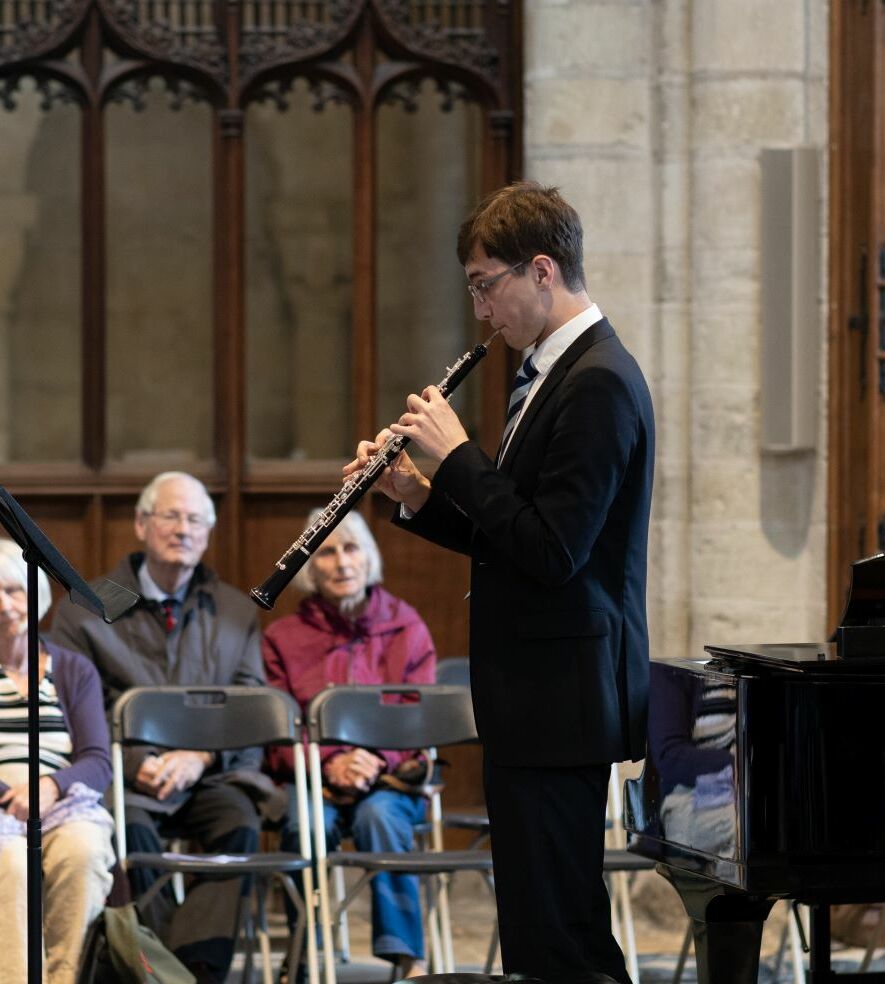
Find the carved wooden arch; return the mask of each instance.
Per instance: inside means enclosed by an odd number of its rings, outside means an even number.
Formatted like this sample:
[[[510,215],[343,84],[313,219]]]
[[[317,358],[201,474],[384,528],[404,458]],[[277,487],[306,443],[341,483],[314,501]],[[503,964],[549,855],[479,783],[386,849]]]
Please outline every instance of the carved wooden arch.
[[[326,501],[340,486],[340,466],[310,469],[258,467],[246,460],[244,282],[244,117],[250,103],[270,99],[282,110],[295,79],[306,79],[317,109],[330,99],[345,99],[352,115],[356,147],[373,147],[376,109],[390,99],[407,102],[419,81],[429,77],[442,87],[441,99],[469,98],[482,108],[482,189],[487,191],[521,174],[522,0],[145,0],[0,0],[0,116],[14,108],[21,79],[34,78],[46,106],[75,99],[80,108],[81,230],[81,462],[4,465],[4,480],[84,575],[97,576],[109,570],[132,544],[131,515],[137,494],[151,474],[106,462],[106,357],[105,120],[108,103],[124,99],[137,104],[149,79],[162,78],[173,106],[185,99],[199,99],[212,106],[213,152],[205,180],[213,186],[213,376],[214,436],[212,461],[193,469],[216,497],[220,515],[208,558],[224,579],[245,590],[266,577],[268,567],[303,526],[309,509]],[[465,559],[390,530],[387,507],[379,495],[364,504],[384,553],[387,586],[396,594],[405,594],[429,623],[440,657],[466,653],[468,648],[464,596],[467,573]],[[374,423],[376,355],[373,167],[353,168],[353,295],[352,342],[354,434],[366,434]],[[503,345],[493,347],[481,370],[481,439],[493,449],[507,398],[510,373]],[[479,761],[472,751],[454,754],[449,787],[455,804],[480,803]],[[283,614],[293,602],[281,599],[274,614]],[[32,22],[15,21],[25,11]]]
[[[224,499],[216,540],[222,573],[237,584],[243,580],[243,522],[250,496],[316,494],[317,476],[252,474],[246,461],[245,428],[243,234],[244,228],[243,117],[250,102],[271,99],[283,110],[294,79],[306,79],[316,109],[329,100],[344,100],[352,107],[355,147],[374,148],[375,111],[391,99],[407,106],[422,79],[435,81],[444,105],[465,98],[481,106],[483,186],[486,191],[521,173],[521,0],[287,0],[37,0],[29,4],[0,0],[0,112],[13,111],[22,78],[34,78],[45,105],[74,100],[81,106],[82,324],[82,408],[82,464],[59,471],[14,466],[8,480],[12,488],[54,496],[92,494],[91,572],[97,574],[104,541],[102,522],[106,496],[137,492],[144,475],[121,476],[106,469],[105,400],[105,108],[111,101],[128,100],[137,106],[149,79],[163,79],[173,108],[188,98],[210,103],[214,122],[213,161],[207,179],[214,185],[214,460],[203,477]],[[354,433],[366,433],[374,422],[376,359],[373,169],[360,151],[360,167],[354,169],[354,311],[352,333]],[[490,354],[483,371],[482,414],[485,444],[493,445],[510,378],[502,346]],[[329,474],[328,485],[333,490],[339,477]],[[32,20],[15,20],[23,9]]]

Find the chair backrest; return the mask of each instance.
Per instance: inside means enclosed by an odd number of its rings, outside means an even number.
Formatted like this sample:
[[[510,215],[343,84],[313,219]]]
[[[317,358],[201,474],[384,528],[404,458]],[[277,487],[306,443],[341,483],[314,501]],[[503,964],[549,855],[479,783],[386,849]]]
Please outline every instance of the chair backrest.
[[[291,744],[300,738],[301,714],[298,704],[289,694],[272,687],[207,686],[203,687],[165,686],[132,688],[119,697],[112,711],[112,740],[124,745],[147,744],[161,747],[208,751],[218,751],[273,744]]]
[[[468,657],[449,657],[437,663],[436,672],[436,680],[438,684],[443,684],[470,687],[470,670]]]
[[[358,686],[332,686],[321,692],[311,702],[308,709],[308,731],[311,742],[351,744],[382,749],[413,749],[475,741],[477,737],[469,689],[461,685],[398,685]]]

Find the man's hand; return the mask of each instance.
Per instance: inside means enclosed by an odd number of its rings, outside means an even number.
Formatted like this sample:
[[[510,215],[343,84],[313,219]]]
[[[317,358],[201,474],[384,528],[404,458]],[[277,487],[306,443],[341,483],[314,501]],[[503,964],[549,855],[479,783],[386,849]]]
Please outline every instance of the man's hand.
[[[406,452],[402,452],[383,472],[374,485],[395,502],[403,503],[413,512],[418,512],[430,495],[430,482],[420,471]],[[361,441],[358,446],[356,458],[343,468],[345,479],[361,471],[391,435],[391,430],[385,429],[380,432],[373,441]]]
[[[29,815],[29,784],[26,782],[10,788],[0,797],[0,804],[8,814],[23,822],[27,820]],[[49,810],[60,799],[60,791],[54,780],[49,776],[42,776],[39,781],[39,815],[41,819],[45,817]]]
[[[164,800],[174,792],[181,792],[193,786],[201,777],[213,759],[212,753],[181,750],[170,750],[159,756],[149,755],[142,762],[135,779],[135,786],[138,791],[151,795],[161,801]]]
[[[324,768],[324,775],[329,784],[344,792],[367,792],[371,787],[386,764],[384,760],[363,748],[355,748],[349,751],[338,754],[329,759]]]
[[[396,424],[392,424],[390,430],[395,434],[409,437],[433,460],[441,462],[457,447],[469,439],[457,415],[436,386],[428,386],[420,396],[411,393],[406,400],[408,410]]]

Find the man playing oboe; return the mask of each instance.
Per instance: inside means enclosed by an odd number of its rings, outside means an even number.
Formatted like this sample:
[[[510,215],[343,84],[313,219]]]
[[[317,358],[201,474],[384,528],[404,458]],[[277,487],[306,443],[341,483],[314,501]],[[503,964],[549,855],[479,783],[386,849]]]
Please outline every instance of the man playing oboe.
[[[505,971],[561,984],[609,980],[630,984],[623,957],[611,933],[609,900],[602,876],[606,796],[611,762],[644,756],[648,659],[645,601],[647,537],[653,474],[654,426],[650,395],[641,371],[587,292],[583,270],[582,229],[578,216],[556,190],[521,181],[489,195],[462,224],[457,245],[478,319],[489,322],[515,350],[533,349],[516,377],[500,447],[494,462],[468,437],[456,414],[433,386],[407,398],[407,411],[389,430],[409,437],[439,466],[431,482],[403,453],[378,483],[401,507],[396,521],[405,529],[472,557],[470,655],[476,720],[484,749],[484,785],[491,827],[501,945]],[[347,475],[363,467],[387,433],[361,443]]]

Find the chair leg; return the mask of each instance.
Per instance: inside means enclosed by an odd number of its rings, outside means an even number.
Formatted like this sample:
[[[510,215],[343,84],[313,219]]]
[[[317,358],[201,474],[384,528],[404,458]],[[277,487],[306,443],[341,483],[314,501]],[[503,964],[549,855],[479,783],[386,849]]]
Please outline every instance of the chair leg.
[[[427,918],[426,916],[430,970],[434,974],[443,973],[444,957],[439,922],[439,913],[437,901],[437,887],[435,878],[431,875],[423,879],[425,891]]]
[[[617,904],[617,887],[610,873],[604,876],[607,885],[610,901],[612,934],[622,950],[624,945],[619,908]]]
[[[639,984],[640,978],[635,934],[630,897],[630,886],[628,877],[626,872],[620,871],[614,873],[614,883],[620,911],[620,921],[622,928],[623,944],[627,961],[628,973],[635,984]]]
[[[432,973],[441,973],[442,965],[440,955],[442,948],[439,920],[439,913],[434,907],[431,888],[429,884],[430,875],[420,878],[424,897],[423,909],[424,913],[424,933],[426,942],[428,970]]]
[[[291,933],[287,955],[287,964],[289,968],[298,968],[307,938],[307,956],[308,984],[319,984],[319,973],[316,937],[316,923],[315,912],[316,902],[313,896],[311,873],[308,869],[303,872],[304,888],[304,901],[288,875],[280,873],[276,876],[295,908],[297,915],[296,924]]]
[[[486,975],[491,975],[493,970],[499,947],[499,932],[497,918],[495,920],[490,939],[483,971]]]
[[[339,908],[340,915],[336,921],[335,934],[335,947],[341,958],[342,962],[348,963],[350,958],[349,926],[346,908]],[[345,875],[342,867],[336,866],[334,870],[334,879],[336,903],[339,907],[346,896]]]
[[[255,877],[253,889],[256,913],[256,919],[255,932],[258,939],[261,955],[263,984],[273,984],[273,977],[271,951],[269,932],[267,923],[266,904],[266,898],[268,887],[267,879]]]
[[[791,953],[794,971],[794,984],[805,984],[806,979],[804,962],[804,954],[807,949],[807,932],[802,922],[802,912],[796,902],[790,906],[791,911],[789,920]]]
[[[497,910],[495,909],[494,923],[491,936],[489,943],[484,969],[484,974],[491,975],[499,949],[499,931],[497,917]],[[494,880],[491,875],[484,874],[483,879],[491,895],[493,904],[496,908],[496,898],[495,893]]]
[[[181,872],[176,872],[172,877],[172,888],[175,899],[179,906],[183,903],[185,895],[185,886],[184,877]],[[169,851],[177,853],[184,853],[186,846],[185,840],[176,838],[171,841],[168,846]]]
[[[165,886],[175,875],[171,872],[164,872],[159,874],[155,880],[141,896],[136,900],[139,907],[142,911],[146,910],[155,898]]]
[[[325,984],[336,984],[334,939],[330,909],[328,867],[324,858],[318,858],[317,865],[319,907],[320,911],[320,922],[323,941],[323,967]]]
[[[885,904],[879,906],[879,918],[876,926],[872,933],[863,958],[858,970],[859,973],[866,973],[872,960],[874,954],[879,945],[885,926]]]
[[[253,977],[253,956],[255,941],[255,930],[252,911],[251,898],[240,899],[240,906],[239,931],[236,937],[242,939],[243,945],[244,961],[241,979],[242,984],[251,984]]]
[[[783,955],[786,947],[787,939],[789,932],[789,923],[785,923],[783,927],[778,944],[773,970],[773,976],[775,980],[779,980],[783,959]]]
[[[438,886],[437,894],[438,902],[438,915],[441,934],[442,952],[444,964],[444,973],[455,973],[455,964],[452,935],[452,930],[448,888],[449,884],[449,877],[443,873],[437,876]]]
[[[693,941],[693,926],[691,920],[689,921],[678,957],[673,979],[672,984],[680,984],[683,972]]]

